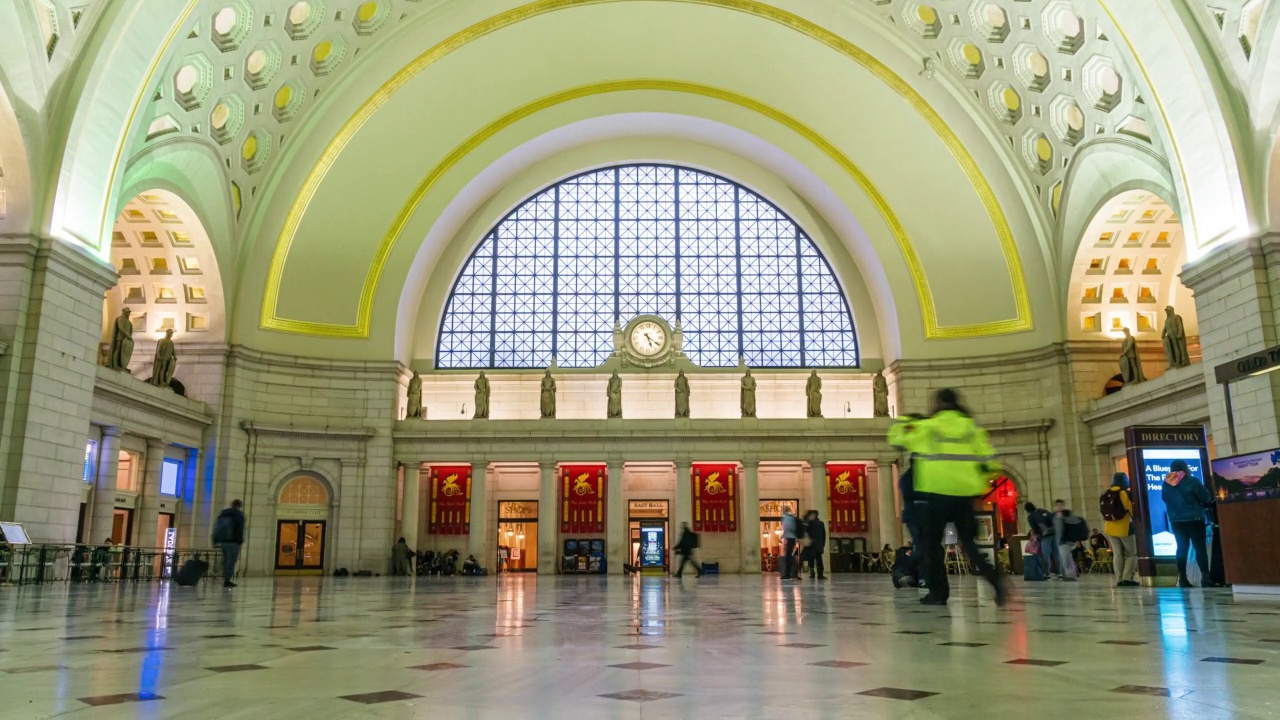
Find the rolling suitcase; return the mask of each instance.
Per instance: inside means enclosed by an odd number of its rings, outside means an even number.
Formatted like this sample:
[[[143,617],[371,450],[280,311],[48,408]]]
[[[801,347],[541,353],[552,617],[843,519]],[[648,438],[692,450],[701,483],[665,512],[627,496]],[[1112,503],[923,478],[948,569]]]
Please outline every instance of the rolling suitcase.
[[[196,585],[203,576],[207,573],[209,566],[208,562],[197,558],[191,558],[184,563],[174,577],[176,583],[180,586],[187,587]]]

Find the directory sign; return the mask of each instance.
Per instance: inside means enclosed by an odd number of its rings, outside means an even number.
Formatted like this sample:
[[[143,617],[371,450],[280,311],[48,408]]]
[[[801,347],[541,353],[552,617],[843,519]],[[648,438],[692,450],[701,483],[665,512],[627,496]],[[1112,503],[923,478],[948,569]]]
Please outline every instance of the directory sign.
[[[1125,429],[1125,436],[1134,509],[1134,526],[1138,547],[1139,568],[1142,576],[1155,576],[1156,562],[1175,558],[1176,545],[1162,495],[1164,482],[1174,461],[1181,460],[1187,464],[1189,474],[1205,482],[1208,463],[1207,434],[1203,425],[1180,425],[1176,426],[1136,426]]]
[[[665,530],[664,525],[642,525],[640,529],[640,562],[641,568],[664,568],[666,564],[666,553]]]

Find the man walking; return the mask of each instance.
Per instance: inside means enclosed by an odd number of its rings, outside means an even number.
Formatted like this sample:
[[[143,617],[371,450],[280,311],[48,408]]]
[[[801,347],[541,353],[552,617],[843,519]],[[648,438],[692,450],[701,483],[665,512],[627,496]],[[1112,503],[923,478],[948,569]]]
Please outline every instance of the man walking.
[[[1129,487],[1129,481],[1125,473],[1119,471],[1113,475],[1113,481],[1109,489],[1100,497],[1100,508],[1104,521],[1104,531],[1109,541],[1113,557],[1113,571],[1117,580],[1116,587],[1131,587],[1141,585],[1134,579],[1137,568],[1136,541],[1132,528],[1132,503]]]
[[[703,574],[701,566],[693,558],[693,554],[699,543],[698,535],[692,531],[687,522],[682,525],[681,535],[674,549],[676,553],[681,558],[680,563],[674,577],[681,578],[686,563],[691,563],[695,570],[697,578]]]
[[[214,525],[212,541],[222,550],[224,565],[223,572],[224,580],[223,587],[229,589],[237,586],[232,580],[238,558],[244,539],[244,530],[245,518],[241,508],[243,504],[241,500],[237,499],[232,501],[231,506],[221,512]]]
[[[984,554],[978,552],[973,540],[978,530],[973,510],[974,499],[990,492],[989,477],[999,469],[985,431],[976,424],[954,390],[942,389],[934,395],[931,417],[896,423],[889,431],[888,442],[914,455],[915,493],[924,500],[923,516],[920,520],[923,542],[921,553],[929,590],[920,603],[928,605],[945,605],[949,597],[949,586],[944,560],[944,540],[946,524],[953,523],[961,540],[961,546],[977,570],[994,588],[996,605],[1004,605],[1005,590],[997,571]]]
[[[799,521],[789,506],[783,505],[781,523],[783,546],[783,551],[779,566],[781,577],[788,580],[798,577],[798,567],[792,568],[796,564],[795,555],[799,533]]]
[[[805,535],[810,542],[802,554],[802,563],[805,552],[807,553],[810,570],[809,575],[810,580],[815,577],[815,569],[817,579],[825,581],[825,562],[824,558],[826,537],[826,531],[825,524],[821,521],[817,510],[811,510],[806,513]]]

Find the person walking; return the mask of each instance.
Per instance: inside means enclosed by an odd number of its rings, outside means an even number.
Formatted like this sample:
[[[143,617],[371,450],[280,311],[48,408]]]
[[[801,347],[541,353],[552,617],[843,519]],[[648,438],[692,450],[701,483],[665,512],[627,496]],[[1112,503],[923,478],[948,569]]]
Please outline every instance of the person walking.
[[[1055,500],[1054,529],[1054,536],[1058,543],[1057,547],[1061,580],[1074,582],[1078,580],[1079,570],[1073,554],[1076,544],[1087,541],[1089,536],[1089,529],[1083,518],[1072,513],[1063,500]]]
[[[1112,485],[1100,497],[1100,509],[1104,522],[1104,531],[1109,543],[1112,554],[1113,570],[1117,581],[1116,587],[1133,587],[1141,585],[1135,579],[1137,567],[1137,549],[1132,527],[1132,502],[1127,474],[1118,472],[1113,475]]]
[[[223,566],[224,588],[233,588],[237,586],[232,580],[240,551],[244,541],[244,532],[245,518],[241,508],[243,504],[241,500],[235,498],[230,506],[222,511],[214,524],[212,541],[223,551]]]
[[[827,534],[825,524],[821,521],[817,510],[811,510],[806,513],[805,535],[809,542],[804,552],[808,554],[809,569],[809,578],[812,579],[816,576],[818,580],[825,580],[825,562],[824,558],[826,538]]]
[[[1053,570],[1058,566],[1052,561],[1057,549],[1054,535],[1053,514],[1043,509],[1038,509],[1032,502],[1027,502],[1024,506],[1027,515],[1030,532],[1039,538],[1039,556],[1043,565],[1042,570],[1045,577],[1056,577],[1057,573]]]
[[[985,555],[978,551],[974,542],[977,532],[977,524],[973,509],[974,500],[990,491],[990,477],[999,470],[986,432],[976,424],[954,390],[941,388],[934,396],[931,416],[923,419],[900,421],[890,428],[888,442],[914,455],[914,489],[918,499],[924,499],[920,521],[922,536],[921,558],[929,590],[920,603],[928,605],[946,605],[950,589],[945,566],[944,536],[947,523],[954,524],[962,547],[977,571],[994,588],[996,605],[1004,605],[1005,589],[998,572]]]
[[[783,549],[779,564],[781,578],[789,580],[798,577],[798,567],[792,567],[797,564],[795,555],[799,534],[799,521],[789,506],[783,505],[781,522]]]
[[[1167,475],[1162,488],[1162,498],[1166,508],[1170,526],[1177,542],[1176,559],[1179,578],[1179,587],[1193,587],[1186,574],[1188,550],[1194,549],[1196,561],[1200,571],[1202,587],[1217,586],[1210,574],[1206,541],[1206,512],[1213,504],[1212,496],[1199,478],[1191,475],[1185,461],[1175,460],[1171,465],[1171,472]]]
[[[393,575],[398,576],[405,576],[410,575],[411,562],[410,561],[413,555],[404,537],[400,537],[393,548]]]
[[[693,559],[693,555],[699,544],[699,539],[697,533],[693,532],[686,521],[682,526],[680,537],[674,549],[681,559],[674,577],[680,578],[687,563],[693,564],[697,578],[703,574],[701,566]]]

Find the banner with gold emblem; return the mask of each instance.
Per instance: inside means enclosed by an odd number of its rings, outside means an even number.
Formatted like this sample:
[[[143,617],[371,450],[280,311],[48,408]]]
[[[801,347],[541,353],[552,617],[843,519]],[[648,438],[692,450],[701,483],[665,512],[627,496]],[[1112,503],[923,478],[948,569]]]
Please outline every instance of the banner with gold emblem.
[[[827,463],[826,468],[826,478],[828,503],[827,512],[829,532],[835,534],[865,533],[868,529],[866,492],[866,465],[859,464]]]
[[[472,482],[471,465],[461,465],[459,466],[432,466],[429,490],[429,533],[447,535],[469,535],[469,523]]]
[[[607,466],[603,464],[560,465],[561,521],[561,532],[575,534],[597,534],[605,532],[605,515]]]
[[[739,479],[737,464],[716,464],[698,463],[692,465],[691,485],[693,498],[693,528],[695,532],[736,532],[737,528],[736,501]]]

